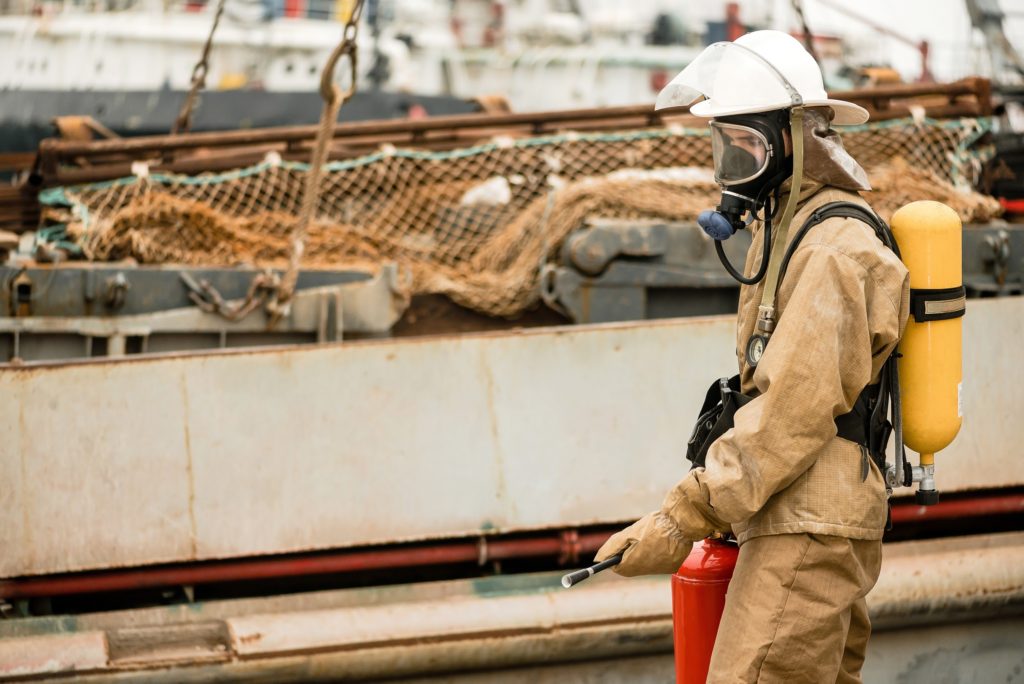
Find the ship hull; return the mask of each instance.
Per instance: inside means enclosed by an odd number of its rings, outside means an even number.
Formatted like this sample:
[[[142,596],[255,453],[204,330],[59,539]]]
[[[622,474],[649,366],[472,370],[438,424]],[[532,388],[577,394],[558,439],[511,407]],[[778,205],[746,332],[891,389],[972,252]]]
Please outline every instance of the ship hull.
[[[84,91],[16,90],[0,91],[0,152],[17,152],[34,150],[42,139],[55,135],[53,119],[63,116],[89,116],[121,136],[156,135],[169,132],[186,96],[185,91],[169,90],[147,91]],[[319,119],[323,101],[317,92],[274,92],[254,90],[202,91],[195,108],[192,131],[210,131],[315,124]],[[411,114],[432,116],[470,113],[478,108],[472,102],[450,96],[429,96],[383,91],[365,91],[356,93],[341,111],[339,121],[404,118]]]

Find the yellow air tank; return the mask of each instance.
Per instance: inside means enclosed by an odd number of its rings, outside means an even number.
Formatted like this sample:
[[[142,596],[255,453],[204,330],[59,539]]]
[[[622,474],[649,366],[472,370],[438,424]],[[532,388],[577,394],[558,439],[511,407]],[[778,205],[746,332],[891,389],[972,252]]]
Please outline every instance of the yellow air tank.
[[[962,420],[962,342],[961,321],[965,308],[965,292],[962,286],[962,226],[958,214],[945,205],[934,201],[918,201],[905,206],[894,213],[890,224],[903,260],[910,272],[911,316],[899,347],[899,370],[905,444],[920,454],[920,468],[914,468],[914,480],[921,482],[916,497],[921,504],[935,503],[939,500],[934,484],[934,454],[949,445],[958,433]]]

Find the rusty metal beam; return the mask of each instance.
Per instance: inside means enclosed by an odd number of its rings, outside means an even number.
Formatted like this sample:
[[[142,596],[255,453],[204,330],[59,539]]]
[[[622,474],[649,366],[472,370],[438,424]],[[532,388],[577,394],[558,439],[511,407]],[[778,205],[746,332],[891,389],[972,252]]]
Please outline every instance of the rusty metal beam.
[[[337,126],[335,133],[336,140],[372,135],[411,135],[413,145],[417,138],[433,131],[452,131],[479,128],[524,129],[537,135],[599,122],[611,122],[620,127],[622,119],[636,119],[636,125],[659,125],[667,118],[685,114],[685,108],[678,108],[667,113],[654,111],[650,104],[618,107],[493,115],[483,114],[454,115],[416,120],[392,120],[356,122]],[[147,136],[134,138],[85,142],[48,139],[40,143],[40,155],[65,160],[80,156],[94,157],[215,147],[292,143],[313,139],[316,126],[294,126],[226,132],[209,132],[175,136]],[[877,103],[886,100],[941,95],[951,98],[981,94],[987,84],[984,79],[967,79],[950,84],[928,84],[899,86],[832,93],[836,98],[875,103],[874,108],[882,110]]]
[[[31,166],[35,157],[35,152],[11,152],[7,153],[0,153],[0,171],[19,171],[27,168]]]
[[[19,233],[26,229],[33,229],[39,224],[40,209],[37,199],[38,189],[28,184],[16,186],[0,186],[0,230],[8,230]]]
[[[645,117],[654,122],[663,118],[650,105],[494,115],[480,114],[455,115],[414,120],[409,119],[355,122],[337,126],[335,138],[357,137],[365,135],[405,133],[424,134],[430,131],[464,129],[486,127],[530,128],[537,133],[549,132],[555,126],[563,128],[581,122],[628,117]],[[125,139],[86,142],[46,139],[40,145],[40,153],[64,159],[85,155],[119,154],[225,146],[248,145],[309,140],[315,136],[317,126],[293,126],[225,132],[208,132],[174,136],[147,136]]]
[[[917,98],[935,95],[944,95],[952,99],[956,97],[968,95],[986,95],[989,91],[989,80],[981,77],[971,77],[948,83],[924,83],[883,85],[870,88],[831,92],[829,97],[859,102],[886,99],[902,99]]]
[[[346,159],[372,153],[382,144],[438,151],[454,149],[479,142],[498,135],[521,136],[525,133],[506,129],[469,129],[450,131],[447,135],[426,137],[404,136],[388,137],[384,135],[364,136],[347,140],[341,145],[336,144],[329,156],[331,161]],[[295,141],[283,147],[281,143],[270,144],[243,152],[229,148],[217,153],[211,153],[164,162],[154,159],[150,170],[186,174],[223,171],[255,164],[263,160],[268,152],[278,152],[284,160],[307,161],[310,140]],[[110,160],[99,163],[94,158],[89,166],[81,167],[48,166],[52,170],[44,175],[43,185],[47,187],[79,184],[127,176],[132,173],[132,161]],[[925,114],[933,118],[971,117],[984,115],[984,109],[975,103],[925,106]],[[639,129],[647,126],[642,120],[621,118],[606,122],[597,121],[574,126],[573,130],[579,132]],[[869,109],[871,119],[876,121],[910,117],[914,112],[908,106],[893,106],[883,110]],[[699,127],[702,123],[695,119],[686,123]],[[550,129],[540,133],[547,134],[558,132]]]

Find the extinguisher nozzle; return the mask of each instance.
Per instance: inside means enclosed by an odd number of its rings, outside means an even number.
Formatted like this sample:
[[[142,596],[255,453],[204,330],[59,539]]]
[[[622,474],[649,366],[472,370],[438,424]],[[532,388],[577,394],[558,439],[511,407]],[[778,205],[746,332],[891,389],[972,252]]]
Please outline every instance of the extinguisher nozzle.
[[[564,575],[561,579],[561,583],[564,588],[569,588],[580,581],[590,576],[589,569],[577,571]]]
[[[564,588],[570,588],[595,574],[620,563],[622,558],[620,553],[592,566],[575,571],[564,575],[561,579],[561,583]]]

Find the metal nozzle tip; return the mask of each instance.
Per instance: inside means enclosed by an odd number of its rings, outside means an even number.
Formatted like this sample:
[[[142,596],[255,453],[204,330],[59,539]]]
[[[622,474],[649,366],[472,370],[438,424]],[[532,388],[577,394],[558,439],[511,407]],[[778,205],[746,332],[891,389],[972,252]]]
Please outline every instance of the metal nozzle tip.
[[[561,579],[561,583],[564,588],[569,588],[573,585],[569,575],[564,575]]]

